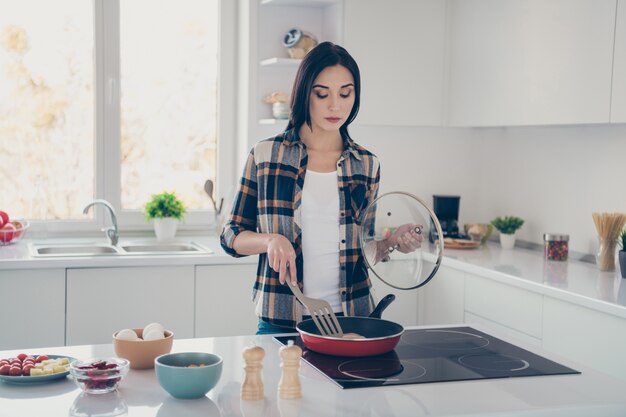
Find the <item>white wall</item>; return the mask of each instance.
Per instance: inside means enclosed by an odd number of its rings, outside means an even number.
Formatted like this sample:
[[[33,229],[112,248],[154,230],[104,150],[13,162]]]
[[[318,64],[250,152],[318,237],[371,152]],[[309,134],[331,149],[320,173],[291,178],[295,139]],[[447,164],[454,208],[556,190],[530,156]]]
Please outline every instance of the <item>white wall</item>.
[[[350,131],[353,138],[379,156],[382,167],[381,191],[404,190],[415,194],[432,205],[432,194],[456,194],[461,195],[460,224],[472,222],[487,222],[499,215],[518,215],[527,221],[519,233],[519,239],[541,244],[544,231],[570,234],[570,249],[578,252],[593,253],[596,247],[596,234],[591,215],[593,211],[626,211],[626,184],[623,166],[626,159],[626,124],[614,125],[495,128],[472,129],[462,128],[404,128],[353,126]]]

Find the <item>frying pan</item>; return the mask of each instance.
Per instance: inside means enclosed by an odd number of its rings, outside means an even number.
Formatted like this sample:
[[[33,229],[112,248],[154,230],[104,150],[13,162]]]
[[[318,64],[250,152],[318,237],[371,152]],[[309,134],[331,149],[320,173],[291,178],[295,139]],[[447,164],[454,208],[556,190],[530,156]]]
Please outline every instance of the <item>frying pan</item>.
[[[296,328],[303,342],[308,349],[319,353],[338,356],[370,356],[379,355],[393,350],[398,343],[405,328],[397,323],[380,318],[383,311],[396,297],[391,293],[382,299],[371,314],[367,317],[337,317],[344,333],[356,333],[365,337],[361,339],[348,339],[321,335],[312,319],[305,320],[297,324]]]

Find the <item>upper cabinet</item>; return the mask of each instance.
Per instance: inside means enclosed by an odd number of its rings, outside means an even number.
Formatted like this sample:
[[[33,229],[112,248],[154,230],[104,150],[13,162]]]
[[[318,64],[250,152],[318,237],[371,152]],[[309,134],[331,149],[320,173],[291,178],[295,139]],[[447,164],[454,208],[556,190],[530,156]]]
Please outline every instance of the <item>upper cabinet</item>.
[[[611,123],[626,123],[626,0],[618,0],[617,8],[616,29],[614,57],[613,82],[611,109]]]
[[[367,125],[412,126],[441,126],[443,119],[443,95],[444,77],[446,1],[438,0],[344,0],[344,45],[358,63],[362,79],[361,102],[359,113],[355,123]]]
[[[505,126],[612,123],[626,123],[626,0],[267,0],[239,0],[240,28],[239,51],[239,138],[244,154],[254,142],[281,132],[288,121],[274,118],[271,105],[263,102],[265,96],[278,91],[290,93],[300,60],[292,60],[283,44],[284,35],[294,27],[314,35],[320,41],[330,40],[345,47],[355,58],[360,68],[362,81],[361,108],[355,124],[387,126]]]
[[[436,0],[240,0],[239,15],[240,25],[239,58],[240,63],[239,126],[239,142],[246,151],[256,141],[280,132],[287,124],[287,120],[274,118],[271,105],[264,102],[263,98],[274,92],[290,93],[300,60],[291,59],[283,43],[284,36],[291,28],[298,28],[315,36],[319,42],[330,41],[344,46],[356,60],[361,71],[362,83],[361,109],[355,123],[369,125],[438,126],[442,124],[445,44],[445,21],[446,1]]]
[[[611,96],[611,80],[615,31],[616,0],[449,0],[449,68],[450,72],[447,122],[453,126],[487,126],[604,123],[609,123]]]

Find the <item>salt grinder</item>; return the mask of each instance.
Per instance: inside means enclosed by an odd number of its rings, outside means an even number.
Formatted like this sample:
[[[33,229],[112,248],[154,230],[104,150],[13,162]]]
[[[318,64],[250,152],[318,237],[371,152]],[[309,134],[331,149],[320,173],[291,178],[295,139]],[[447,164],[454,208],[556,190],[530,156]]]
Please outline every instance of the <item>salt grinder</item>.
[[[280,348],[279,353],[281,360],[281,364],[282,372],[278,387],[278,394],[280,399],[298,399],[302,397],[299,376],[300,359],[302,355],[302,349],[294,344],[292,340],[289,340],[288,345]]]
[[[264,387],[261,377],[262,361],[265,355],[265,352],[263,348],[259,346],[245,348],[243,351],[243,357],[246,365],[245,368],[245,377],[241,389],[241,400],[260,400],[264,398]]]

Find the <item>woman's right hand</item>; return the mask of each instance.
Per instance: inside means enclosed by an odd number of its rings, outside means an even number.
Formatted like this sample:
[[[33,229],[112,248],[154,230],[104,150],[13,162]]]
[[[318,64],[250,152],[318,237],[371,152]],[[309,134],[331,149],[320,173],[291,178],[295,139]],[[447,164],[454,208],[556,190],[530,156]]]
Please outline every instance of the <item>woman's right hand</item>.
[[[284,285],[286,280],[289,276],[293,285],[297,285],[296,253],[290,241],[285,237],[279,234],[272,234],[267,244],[267,254],[270,267],[279,273],[279,282]]]

